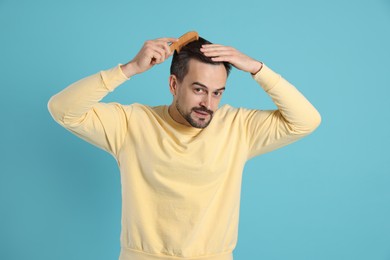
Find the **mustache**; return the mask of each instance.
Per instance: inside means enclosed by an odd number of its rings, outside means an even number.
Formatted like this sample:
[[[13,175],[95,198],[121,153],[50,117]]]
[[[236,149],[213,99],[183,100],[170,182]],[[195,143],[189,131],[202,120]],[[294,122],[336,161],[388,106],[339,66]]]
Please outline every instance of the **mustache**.
[[[210,110],[206,109],[208,108],[202,107],[195,107],[191,109],[194,111],[205,112],[211,115],[212,116],[214,112]]]

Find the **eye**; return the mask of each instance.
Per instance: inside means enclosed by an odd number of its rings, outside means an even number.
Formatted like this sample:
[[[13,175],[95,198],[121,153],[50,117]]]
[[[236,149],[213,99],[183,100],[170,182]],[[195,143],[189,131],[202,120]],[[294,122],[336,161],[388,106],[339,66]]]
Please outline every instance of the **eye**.
[[[222,95],[222,91],[216,91],[215,93],[214,91],[214,96],[219,97]]]
[[[196,88],[195,87],[194,92],[199,94],[204,93],[204,89],[202,88]]]

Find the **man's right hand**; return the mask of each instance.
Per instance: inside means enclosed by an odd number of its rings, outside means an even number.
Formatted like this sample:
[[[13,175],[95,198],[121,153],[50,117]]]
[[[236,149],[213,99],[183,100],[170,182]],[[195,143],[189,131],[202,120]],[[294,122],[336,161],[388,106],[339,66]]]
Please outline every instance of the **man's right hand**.
[[[169,44],[170,43],[178,41],[178,39],[174,38],[160,38],[158,39],[146,41],[141,49],[137,55],[131,61],[124,65],[121,65],[121,68],[124,74],[129,78],[134,75],[139,74],[149,69],[155,65],[163,62],[174,53],[170,51]]]

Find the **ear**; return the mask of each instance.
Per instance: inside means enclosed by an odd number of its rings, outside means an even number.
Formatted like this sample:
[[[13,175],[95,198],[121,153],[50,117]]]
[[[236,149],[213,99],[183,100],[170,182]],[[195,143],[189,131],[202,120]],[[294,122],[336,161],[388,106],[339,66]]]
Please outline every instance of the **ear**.
[[[169,83],[170,91],[174,97],[175,96],[177,95],[177,81],[178,81],[175,75],[170,75],[169,79]]]

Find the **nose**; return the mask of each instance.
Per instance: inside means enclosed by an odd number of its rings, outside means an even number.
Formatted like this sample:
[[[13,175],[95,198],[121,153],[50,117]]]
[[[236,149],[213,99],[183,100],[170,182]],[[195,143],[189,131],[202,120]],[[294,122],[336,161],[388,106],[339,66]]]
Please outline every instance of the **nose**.
[[[210,110],[211,108],[212,98],[210,94],[209,95],[205,95],[202,99],[200,105],[204,107],[205,107]]]

